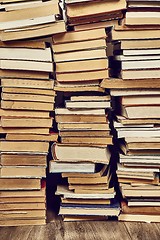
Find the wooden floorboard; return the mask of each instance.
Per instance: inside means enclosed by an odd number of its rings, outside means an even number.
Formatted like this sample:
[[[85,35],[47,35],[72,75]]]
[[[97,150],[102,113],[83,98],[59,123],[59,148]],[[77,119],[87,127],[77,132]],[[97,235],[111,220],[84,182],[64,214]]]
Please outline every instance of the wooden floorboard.
[[[160,240],[160,232],[158,226],[158,224],[153,223],[149,223],[133,222],[124,222],[125,226],[126,226],[126,230],[127,230],[131,238],[135,240]]]
[[[107,221],[98,221],[90,222],[92,221],[82,222],[62,222],[61,218],[57,218],[57,219],[50,223],[44,226],[35,226],[13,227],[0,227],[0,240],[133,240],[160,240],[160,224],[148,223],[127,222]]]
[[[160,236],[160,223],[156,224],[155,225],[155,226],[158,232],[159,236]],[[160,237],[158,238],[160,239]]]

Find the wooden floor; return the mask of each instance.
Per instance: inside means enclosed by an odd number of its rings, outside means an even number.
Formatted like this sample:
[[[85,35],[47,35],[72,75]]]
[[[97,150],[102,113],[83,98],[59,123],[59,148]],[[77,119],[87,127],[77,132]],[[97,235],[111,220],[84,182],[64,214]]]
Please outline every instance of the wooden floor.
[[[160,224],[148,223],[135,223],[110,221],[88,222],[63,222],[59,217],[58,219],[53,221],[54,222],[49,223],[45,226],[36,226],[14,227],[0,227],[0,240],[115,240],[113,239],[120,240],[160,240]]]

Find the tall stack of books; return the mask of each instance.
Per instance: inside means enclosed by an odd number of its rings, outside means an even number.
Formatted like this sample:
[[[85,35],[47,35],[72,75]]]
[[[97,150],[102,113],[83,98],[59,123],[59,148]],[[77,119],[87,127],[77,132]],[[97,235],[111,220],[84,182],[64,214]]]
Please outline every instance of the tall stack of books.
[[[121,110],[121,117],[118,117],[118,123],[114,123],[117,130],[121,152],[120,157],[120,161],[117,172],[118,178],[122,192],[123,197],[127,200],[128,207],[123,202],[122,209],[122,213],[119,218],[119,220],[142,221],[159,222],[160,190],[159,172],[160,166],[160,159],[159,155],[160,143],[160,118],[159,114],[160,110],[157,105],[160,101],[159,95],[151,95],[151,91],[147,97],[145,94],[147,92],[142,90],[137,96],[124,96],[116,100],[121,104],[122,108],[128,108],[132,109],[132,115],[125,115]],[[152,102],[152,98],[157,100]]]
[[[63,21],[61,11],[58,0],[49,0],[45,1],[39,0],[28,1],[14,0],[1,0],[0,7],[1,12],[0,21],[0,40],[5,41],[21,39],[32,38],[46,36],[58,33],[64,32],[66,31],[64,19]]]
[[[120,162],[118,165],[117,173],[120,186],[124,200],[122,203],[122,213],[119,217],[119,220],[126,221],[137,221],[160,222],[160,183],[159,179],[160,161],[160,71],[160,37],[159,30],[158,12],[156,15],[151,7],[152,4],[158,10],[156,1],[150,1],[150,13],[144,10],[147,8],[141,8],[142,14],[133,11],[128,11],[122,25],[116,27],[111,33],[111,37],[114,51],[114,56],[111,57],[112,65],[111,74],[114,79],[110,80],[104,80],[100,86],[111,88],[111,94],[114,98],[115,102],[114,106],[117,119],[114,124],[117,131],[118,142],[120,151]],[[139,5],[143,5],[142,1],[136,5],[137,1],[134,1],[134,5],[137,11],[139,11]],[[132,1],[129,2],[131,7]]]
[[[46,157],[48,153],[49,141],[56,141],[57,135],[50,134],[53,118],[49,115],[54,109],[54,105],[55,91],[53,90],[54,82],[50,74],[53,70],[51,48],[46,46],[45,42],[41,41],[37,42],[31,41],[12,42],[6,43],[0,42],[0,56],[1,96],[1,104],[0,113],[1,119],[0,134],[1,138],[0,142],[1,160],[0,185],[0,226],[36,224],[44,224],[46,217],[45,183],[41,183],[41,179],[46,176]]]
[[[110,134],[110,130],[108,118],[108,114],[110,110],[110,96],[99,86],[102,80],[109,77],[109,68],[107,55],[106,32],[104,27],[96,29],[90,29],[83,31],[71,31],[66,33],[53,36],[53,44],[52,46],[56,68],[56,84],[55,89],[59,92],[63,92],[62,100],[55,110],[56,120],[58,127],[60,143],[53,147],[53,161],[50,162],[50,172],[57,173],[62,173],[64,184],[58,186],[56,194],[61,196],[60,214],[63,215],[66,221],[73,220],[77,220],[98,219],[113,215],[116,216],[119,214],[119,206],[115,199],[115,192],[112,182],[112,172],[110,163],[112,144],[112,137]]]
[[[119,206],[115,199],[115,192],[112,180],[112,173],[110,160],[111,156],[109,145],[112,145],[112,137],[110,133],[109,123],[107,119],[107,115],[110,107],[110,99],[109,95],[98,95],[94,94],[86,95],[84,93],[80,95],[71,96],[70,99],[65,101],[66,108],[56,108],[56,121],[58,124],[59,135],[61,138],[61,142],[53,147],[53,156],[54,160],[50,162],[50,172],[57,173],[62,173],[62,176],[68,183],[58,186],[56,194],[61,196],[61,205],[59,214],[63,215],[63,216],[66,221],[73,220],[96,219],[101,217],[114,216],[118,216],[119,212]]]

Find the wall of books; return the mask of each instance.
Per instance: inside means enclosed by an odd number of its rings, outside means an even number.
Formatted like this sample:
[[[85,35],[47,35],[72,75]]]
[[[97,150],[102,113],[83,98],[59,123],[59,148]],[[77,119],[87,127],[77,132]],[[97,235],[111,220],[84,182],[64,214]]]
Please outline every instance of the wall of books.
[[[155,0],[46,0],[0,0],[0,75],[1,87],[0,132],[0,226],[42,225],[49,221],[47,217],[47,209],[58,207],[57,212],[65,221],[113,220],[126,221],[160,222],[160,74],[160,2]]]

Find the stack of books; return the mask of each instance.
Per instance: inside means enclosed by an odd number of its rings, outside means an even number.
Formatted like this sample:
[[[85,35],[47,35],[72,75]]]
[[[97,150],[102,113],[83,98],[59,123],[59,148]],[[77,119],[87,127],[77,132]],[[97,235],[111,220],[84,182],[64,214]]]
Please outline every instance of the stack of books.
[[[54,60],[56,64],[56,80],[57,80],[55,89],[58,91],[73,91],[71,92],[80,91],[99,91],[103,92],[105,89],[100,88],[99,84],[103,78],[108,78],[109,74],[108,67],[107,51],[107,47],[106,40],[107,36],[104,28],[100,29],[94,29],[83,31],[72,31],[62,34],[58,34],[53,36],[53,44],[52,46],[54,54]]]
[[[86,145],[100,145],[105,146],[108,144],[112,144],[112,137],[110,134],[110,130],[108,121],[106,118],[105,108],[110,108],[110,96],[96,95],[85,95],[81,96],[71,96],[70,100],[65,101],[66,108],[56,108],[56,121],[58,124],[59,135],[61,138],[61,143],[66,144],[72,144],[80,146],[81,144]]]
[[[50,134],[50,129],[52,125],[53,118],[49,115],[54,109],[55,90],[53,90],[54,80],[50,78],[53,70],[51,48],[46,46],[45,42],[41,41],[37,42],[31,41],[12,42],[4,43],[0,42],[0,59],[1,91],[1,103],[0,114],[1,118],[0,135],[1,164],[0,181],[0,225],[10,226],[9,225],[45,224],[45,186],[41,183],[41,179],[46,176],[46,159],[49,147],[49,141],[57,141],[57,134]]]
[[[160,183],[159,179],[160,161],[159,151],[160,147],[160,118],[156,113],[156,107],[152,106],[151,98],[155,96],[150,95],[146,97],[143,96],[145,100],[145,103],[142,103],[135,102],[128,106],[135,108],[135,112],[133,109],[134,118],[129,117],[125,118],[120,116],[117,120],[114,125],[118,133],[118,136],[120,148],[120,162],[118,165],[117,174],[123,197],[124,197],[128,204],[122,204],[122,213],[119,217],[119,220],[159,222],[159,218],[160,196]],[[152,112],[152,108],[154,108],[154,116],[150,114],[146,115],[145,112]],[[142,99],[142,96],[136,96],[135,100]],[[141,112],[141,117],[139,113],[139,119],[136,115],[137,111]],[[130,99],[134,97],[132,96],[126,97]],[[123,96],[119,100],[123,102]],[[144,105],[143,104],[147,104],[144,111]],[[157,103],[160,101],[157,96]],[[159,113],[160,109],[159,111],[157,106],[157,112]]]
[[[126,7],[126,1],[124,0],[104,0],[100,1],[96,0],[97,1],[89,0],[82,0],[84,1],[78,0],[65,0],[66,6],[66,11],[68,23],[71,26],[75,26],[75,30],[86,29],[90,28],[91,29],[92,27],[95,28],[111,26],[118,23],[118,19],[122,18],[123,16],[122,12]]]
[[[113,53],[110,57],[110,66],[111,68],[110,75],[113,79],[104,79],[101,83],[101,87],[106,88],[113,89],[118,91],[124,89],[125,93],[129,89],[135,91],[138,89],[159,89],[160,80],[159,61],[159,50],[160,46],[159,35],[159,29],[149,29],[133,28],[129,28],[126,26],[120,25],[122,26],[117,26],[108,34],[110,39],[113,45]]]
[[[136,221],[159,222],[160,206],[160,183],[159,179],[160,161],[160,88],[160,49],[159,30],[157,19],[158,14],[149,14],[149,11],[140,14],[132,10],[126,13],[126,17],[120,26],[113,29],[110,36],[113,44],[113,56],[111,56],[111,74],[113,79],[103,81],[102,86],[111,88],[111,95],[114,96],[114,106],[117,119],[114,123],[117,133],[120,155],[120,159],[117,170],[118,179],[124,200],[122,203],[122,212],[118,219],[124,221]],[[145,7],[142,8],[138,5],[143,5],[142,1],[136,5],[137,1],[134,1],[134,10],[141,12],[140,10],[145,11]],[[152,1],[149,5],[155,5],[156,9],[156,1]],[[131,7],[132,1],[129,2]]]
[[[128,11],[127,11],[124,23],[128,26],[132,26],[141,27],[145,25],[146,26],[153,27],[154,25],[156,29],[159,24],[160,27],[160,16],[159,7],[160,9],[159,1],[155,0],[148,0],[150,1],[141,0],[139,1],[127,0],[128,6]]]
[[[67,185],[58,186],[56,194],[61,196],[61,201],[60,214],[65,216],[65,220],[79,220],[94,219],[98,217],[113,215],[118,215],[119,211],[119,207],[114,199],[115,195],[112,182],[112,171],[110,165],[110,153],[108,145],[112,145],[112,138],[110,134],[109,122],[106,115],[108,112],[107,108],[110,108],[110,97],[100,85],[101,81],[109,78],[109,68],[107,43],[106,42],[107,36],[105,26],[112,26],[118,23],[118,19],[123,16],[122,10],[126,8],[126,2],[122,0],[118,1],[66,1],[66,11],[68,23],[71,27],[67,33],[54,35],[52,47],[56,69],[56,84],[55,89],[61,96],[61,104],[63,107],[56,109],[56,121],[58,125],[59,137],[60,143],[55,146],[53,150],[53,161],[50,162],[50,172],[57,173],[61,173]]]
[[[66,30],[65,23],[62,17],[61,11],[58,0],[49,0],[45,1],[39,0],[28,1],[14,0],[2,0],[0,4],[1,15],[0,18],[0,40],[5,41],[30,38],[46,36],[58,33],[65,32]]]
[[[110,148],[112,144],[112,137],[110,133],[109,123],[107,117],[110,106],[110,96],[103,94],[93,94],[88,95],[83,93],[83,94],[72,95],[69,99],[65,101],[65,108],[58,108],[55,110],[56,118],[58,125],[59,134],[61,143],[57,144],[53,146],[53,159],[50,163],[50,172],[55,173],[62,173],[62,176],[67,184],[59,185],[57,188],[56,194],[61,196],[61,204],[59,214],[63,216],[65,221],[74,220],[80,220],[96,219],[100,217],[114,216],[118,216],[120,210],[115,198],[115,192],[112,181],[112,175],[110,159],[111,155]]]

